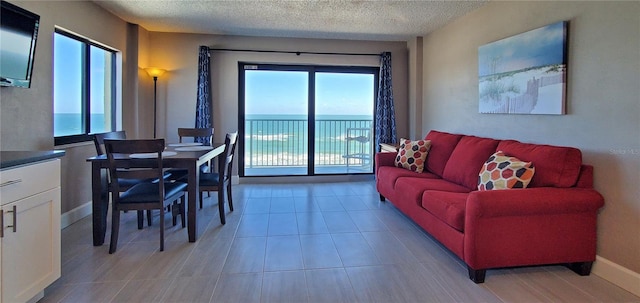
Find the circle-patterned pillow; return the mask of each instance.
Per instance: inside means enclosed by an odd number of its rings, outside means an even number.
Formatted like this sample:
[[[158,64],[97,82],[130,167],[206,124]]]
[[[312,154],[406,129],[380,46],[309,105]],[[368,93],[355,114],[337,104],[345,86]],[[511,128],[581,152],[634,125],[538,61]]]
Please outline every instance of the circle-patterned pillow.
[[[424,166],[425,161],[429,150],[431,145],[431,140],[420,140],[414,141],[407,139],[402,138],[400,141],[400,145],[394,162],[395,166],[411,170],[412,171],[420,173],[423,172]]]
[[[479,174],[478,186],[478,190],[493,190],[519,188],[526,188],[530,182],[535,172],[535,168],[532,162],[525,162],[515,157],[506,156],[503,151],[498,151],[491,156],[484,164]]]

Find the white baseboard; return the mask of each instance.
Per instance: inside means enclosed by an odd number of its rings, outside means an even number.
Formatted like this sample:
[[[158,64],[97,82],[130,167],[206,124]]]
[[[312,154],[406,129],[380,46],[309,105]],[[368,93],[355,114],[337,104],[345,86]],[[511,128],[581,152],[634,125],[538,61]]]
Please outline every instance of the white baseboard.
[[[596,255],[596,260],[593,265],[592,273],[640,297],[640,274],[632,271],[611,261]]]
[[[83,218],[92,214],[92,202],[90,201],[62,214],[61,217],[61,229],[67,227]]]

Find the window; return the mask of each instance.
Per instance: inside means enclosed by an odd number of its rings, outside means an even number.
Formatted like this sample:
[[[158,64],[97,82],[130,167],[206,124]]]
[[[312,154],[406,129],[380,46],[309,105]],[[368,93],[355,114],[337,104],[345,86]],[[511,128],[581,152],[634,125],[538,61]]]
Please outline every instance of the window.
[[[239,65],[240,127],[242,143],[239,148],[239,175],[244,176],[279,176],[337,174],[371,174],[373,170],[373,128],[374,98],[377,87],[378,67],[276,65],[243,63]]]
[[[54,128],[55,144],[60,145],[91,140],[90,133],[101,133],[115,130],[115,58],[116,52],[103,46],[57,29],[54,35],[54,60],[53,64],[54,74]]]

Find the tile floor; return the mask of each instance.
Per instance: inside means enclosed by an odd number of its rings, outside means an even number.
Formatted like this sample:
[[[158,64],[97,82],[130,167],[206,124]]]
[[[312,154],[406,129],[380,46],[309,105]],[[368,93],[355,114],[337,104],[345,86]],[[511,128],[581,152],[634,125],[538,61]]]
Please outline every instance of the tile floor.
[[[41,302],[640,302],[640,298],[594,275],[581,277],[562,266],[551,266],[488,270],[485,284],[475,284],[468,279],[464,264],[422,231],[388,202],[380,202],[373,181],[360,182],[299,184],[234,185],[235,212],[227,213],[227,225],[219,224],[215,193],[206,199],[204,208],[198,214],[199,236],[197,243],[188,243],[186,229],[169,225],[166,230],[165,252],[159,252],[158,218],[154,219],[154,225],[137,231],[135,213],[123,214],[118,252],[108,255],[108,245],[93,248],[91,238],[91,221],[88,217],[62,230],[62,277],[47,289]]]

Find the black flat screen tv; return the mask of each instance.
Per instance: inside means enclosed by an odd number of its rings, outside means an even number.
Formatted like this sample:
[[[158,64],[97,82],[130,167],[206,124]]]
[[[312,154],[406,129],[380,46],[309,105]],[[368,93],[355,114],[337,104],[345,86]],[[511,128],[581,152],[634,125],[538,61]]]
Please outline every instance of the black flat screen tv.
[[[28,88],[31,86],[31,81],[40,16],[5,1],[1,1],[0,32],[0,85]]]

